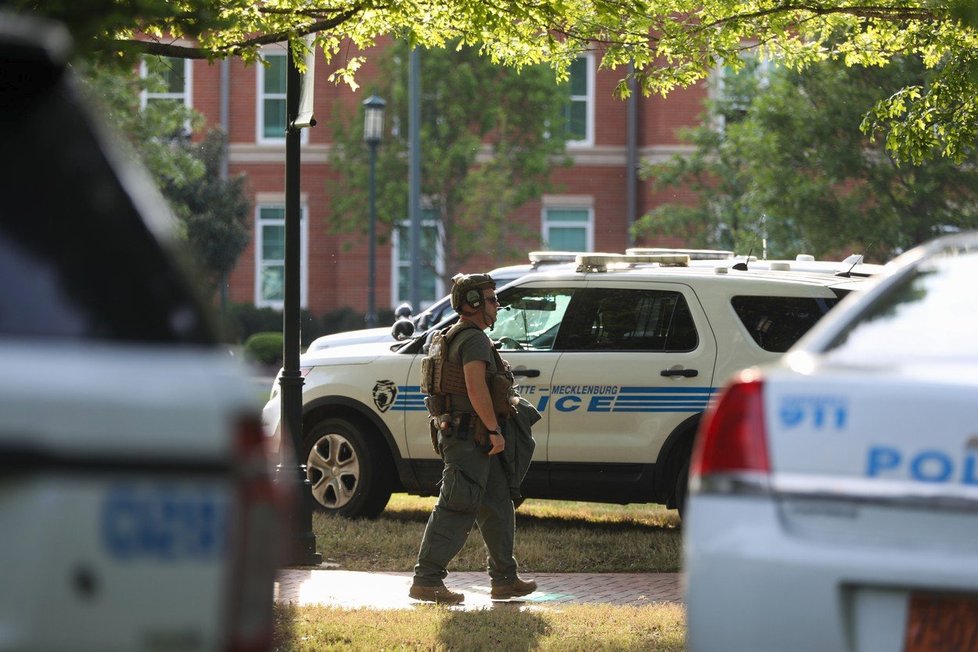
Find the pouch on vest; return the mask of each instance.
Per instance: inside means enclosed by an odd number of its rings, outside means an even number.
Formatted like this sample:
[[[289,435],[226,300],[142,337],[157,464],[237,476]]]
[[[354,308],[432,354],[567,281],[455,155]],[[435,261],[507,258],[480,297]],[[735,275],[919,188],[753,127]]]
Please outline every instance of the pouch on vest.
[[[492,351],[497,372],[487,372],[486,377],[494,412],[500,422],[505,421],[516,414],[516,405],[520,398],[514,376],[509,366],[501,357],[497,349],[493,347]]]
[[[448,359],[448,345],[457,333],[466,328],[478,328],[473,324],[461,321],[454,325],[437,331],[432,335],[427,354],[421,359],[421,370],[420,389],[426,396],[424,403],[427,409],[430,435],[434,451],[440,454],[439,433],[451,425],[451,394],[465,394],[464,372],[461,365],[451,363]]]

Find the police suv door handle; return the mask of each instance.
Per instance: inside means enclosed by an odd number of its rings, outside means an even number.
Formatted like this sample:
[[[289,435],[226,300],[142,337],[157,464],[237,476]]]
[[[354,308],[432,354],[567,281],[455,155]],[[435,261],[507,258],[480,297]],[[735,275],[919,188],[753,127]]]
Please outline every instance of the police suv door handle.
[[[540,377],[540,371],[536,369],[514,369],[513,372],[514,376],[521,377]]]
[[[660,375],[665,377],[680,376],[690,378],[698,376],[698,370],[694,369],[686,369],[678,367],[674,367],[669,369],[664,369],[660,371]]]

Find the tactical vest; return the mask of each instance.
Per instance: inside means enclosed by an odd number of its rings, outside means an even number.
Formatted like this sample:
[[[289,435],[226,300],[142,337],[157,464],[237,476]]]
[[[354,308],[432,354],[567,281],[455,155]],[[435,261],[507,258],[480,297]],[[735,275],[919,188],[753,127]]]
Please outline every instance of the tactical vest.
[[[471,322],[461,320],[454,325],[435,332],[432,337],[428,349],[427,355],[422,358],[420,387],[422,392],[429,397],[445,397],[451,394],[466,394],[463,366],[452,362],[448,359],[448,349],[451,342],[458,333],[467,328],[479,328]],[[432,416],[436,416],[446,411],[451,406],[447,405],[436,406],[442,408],[433,413],[429,406],[429,412]]]
[[[467,393],[462,365],[449,360],[449,345],[458,333],[468,328],[478,328],[476,324],[460,319],[455,325],[437,331],[432,335],[427,354],[422,358],[420,388],[425,395],[424,403],[428,411],[433,445],[437,451],[437,431],[447,429],[452,420],[452,395],[463,395]],[[493,348],[497,372],[487,373],[487,382],[494,409],[501,423],[512,414],[514,398],[518,396],[514,383],[514,378],[497,351]]]

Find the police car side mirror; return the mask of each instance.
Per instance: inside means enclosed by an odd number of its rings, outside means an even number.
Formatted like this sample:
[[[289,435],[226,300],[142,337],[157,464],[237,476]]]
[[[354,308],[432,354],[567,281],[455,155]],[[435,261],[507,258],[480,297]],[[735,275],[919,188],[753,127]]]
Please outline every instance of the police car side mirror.
[[[415,325],[408,317],[400,317],[394,323],[391,330],[391,334],[394,339],[400,341],[410,338],[415,333]]]

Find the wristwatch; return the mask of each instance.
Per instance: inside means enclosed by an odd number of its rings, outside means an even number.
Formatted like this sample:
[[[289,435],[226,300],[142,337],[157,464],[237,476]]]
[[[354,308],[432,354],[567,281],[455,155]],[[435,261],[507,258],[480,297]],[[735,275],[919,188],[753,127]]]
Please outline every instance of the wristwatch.
[[[490,435],[494,434],[496,435],[503,436],[501,431],[497,426],[497,429],[487,431]]]

